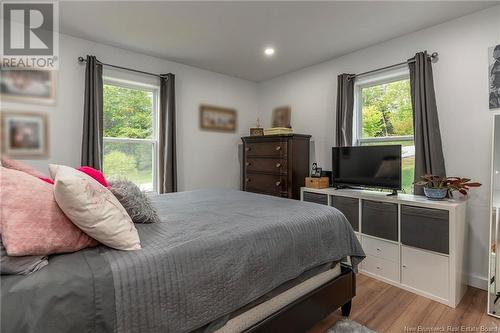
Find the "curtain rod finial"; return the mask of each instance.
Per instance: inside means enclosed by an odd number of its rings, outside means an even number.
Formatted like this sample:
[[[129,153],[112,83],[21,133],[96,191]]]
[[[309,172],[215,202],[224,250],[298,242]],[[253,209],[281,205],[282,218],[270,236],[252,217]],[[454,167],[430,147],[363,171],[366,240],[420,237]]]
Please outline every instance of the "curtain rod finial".
[[[81,56],[78,57],[78,62],[81,63],[85,61],[85,59]]]

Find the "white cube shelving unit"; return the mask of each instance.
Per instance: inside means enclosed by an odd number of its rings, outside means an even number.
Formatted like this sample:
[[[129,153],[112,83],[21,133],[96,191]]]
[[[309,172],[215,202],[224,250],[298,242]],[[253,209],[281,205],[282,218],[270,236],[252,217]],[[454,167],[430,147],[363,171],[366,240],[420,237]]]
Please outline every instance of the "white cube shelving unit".
[[[423,196],[400,194],[396,196],[387,196],[387,193],[374,191],[344,189],[338,190],[333,188],[317,189],[301,187],[301,200],[333,206],[343,212],[352,226],[366,254],[366,259],[361,263],[360,272],[377,279],[453,307],[457,306],[465,293],[467,286],[467,281],[464,274],[465,254],[467,248],[466,225],[466,199],[450,199],[439,201],[429,200]]]

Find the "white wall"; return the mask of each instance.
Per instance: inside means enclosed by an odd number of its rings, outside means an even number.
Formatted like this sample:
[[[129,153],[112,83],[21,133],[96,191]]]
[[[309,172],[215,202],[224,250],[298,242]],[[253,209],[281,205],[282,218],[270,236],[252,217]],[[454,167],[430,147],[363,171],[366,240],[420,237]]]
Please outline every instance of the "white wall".
[[[77,62],[77,57],[92,54],[102,61],[155,73],[174,73],[176,77],[178,176],[180,190],[185,190],[208,187],[239,188],[240,180],[240,167],[237,150],[241,135],[246,135],[257,119],[257,88],[255,83],[168,61],[64,35],[60,37],[60,67],[57,73],[58,85],[56,107],[44,107],[36,105],[6,103],[2,104],[2,110],[31,110],[49,113],[50,136],[50,156],[48,160],[26,161],[42,171],[47,171],[47,162],[76,166],[80,165],[83,112],[84,77],[85,67]],[[226,133],[203,131],[199,129],[199,106],[203,103],[237,109],[237,133]],[[106,69],[104,75],[146,83],[158,84],[155,78],[126,72]]]
[[[488,264],[488,248],[489,214],[492,113],[488,108],[488,48],[500,43],[500,6],[489,9],[352,53],[345,56],[261,83],[259,89],[261,116],[265,126],[269,126],[272,108],[282,105],[292,105],[292,125],[297,133],[313,134],[315,155],[310,158],[329,170],[331,166],[330,148],[333,144],[336,94],[336,76],[341,73],[358,73],[401,62],[422,50],[439,53],[439,62],[434,65],[434,79],[447,172],[449,175],[468,176],[484,184],[482,188],[472,191],[468,206],[469,259],[468,268],[471,284],[485,287]]]
[[[312,134],[314,142],[312,161],[316,161],[325,168],[331,168],[330,148],[333,144],[336,94],[336,75],[343,72],[356,73],[403,61],[421,50],[439,51],[439,62],[434,65],[435,85],[447,171],[449,175],[468,176],[483,183],[483,187],[473,192],[469,200],[469,264],[470,282],[474,285],[486,285],[489,215],[492,112],[488,110],[488,48],[500,43],[500,6],[493,8],[361,50],[348,55],[258,84],[84,40],[62,35],[60,42],[60,69],[58,73],[57,106],[51,107],[3,103],[2,110],[38,110],[50,114],[50,147],[51,155],[48,161],[27,161],[44,171],[48,162],[79,166],[82,129],[84,67],[76,62],[78,56],[93,54],[103,61],[157,73],[176,73],[179,183],[180,190],[208,187],[238,188],[240,169],[237,153],[240,136],[246,135],[259,114],[266,127],[270,125],[271,111],[275,106],[292,105],[292,124],[296,132]],[[231,107],[238,109],[238,133],[228,134],[199,130],[198,107],[202,103]],[[107,70],[106,75],[152,83],[148,77]]]

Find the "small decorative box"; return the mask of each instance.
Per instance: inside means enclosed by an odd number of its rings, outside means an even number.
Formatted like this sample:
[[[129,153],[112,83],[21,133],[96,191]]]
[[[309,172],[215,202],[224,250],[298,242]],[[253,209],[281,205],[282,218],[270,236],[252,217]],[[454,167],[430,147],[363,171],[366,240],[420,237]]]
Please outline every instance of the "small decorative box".
[[[305,185],[306,187],[319,189],[324,188],[328,188],[329,186],[329,178],[327,177],[322,177],[316,178],[310,177],[306,177],[305,180]]]

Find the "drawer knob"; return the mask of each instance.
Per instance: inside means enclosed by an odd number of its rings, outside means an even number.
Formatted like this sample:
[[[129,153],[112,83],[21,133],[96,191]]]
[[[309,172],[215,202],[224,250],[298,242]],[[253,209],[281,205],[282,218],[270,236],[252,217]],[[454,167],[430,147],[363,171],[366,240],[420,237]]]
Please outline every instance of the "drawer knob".
[[[280,180],[279,182],[278,180],[275,184],[276,186],[280,186],[281,184]]]
[[[380,266],[375,267],[379,270],[380,270]]]
[[[275,150],[276,148],[276,151],[280,151],[281,150],[281,146],[276,146]]]
[[[245,182],[250,182],[250,178],[245,178]]]
[[[281,163],[276,163],[276,168],[280,168],[281,167]]]
[[[403,269],[404,268],[408,267],[406,265],[402,265]]]
[[[249,151],[252,149],[249,147],[247,147],[246,146],[245,151]]]
[[[250,166],[252,164],[250,162],[246,162],[245,164],[246,166]]]
[[[381,251],[381,249],[380,248],[376,248],[377,251]]]

